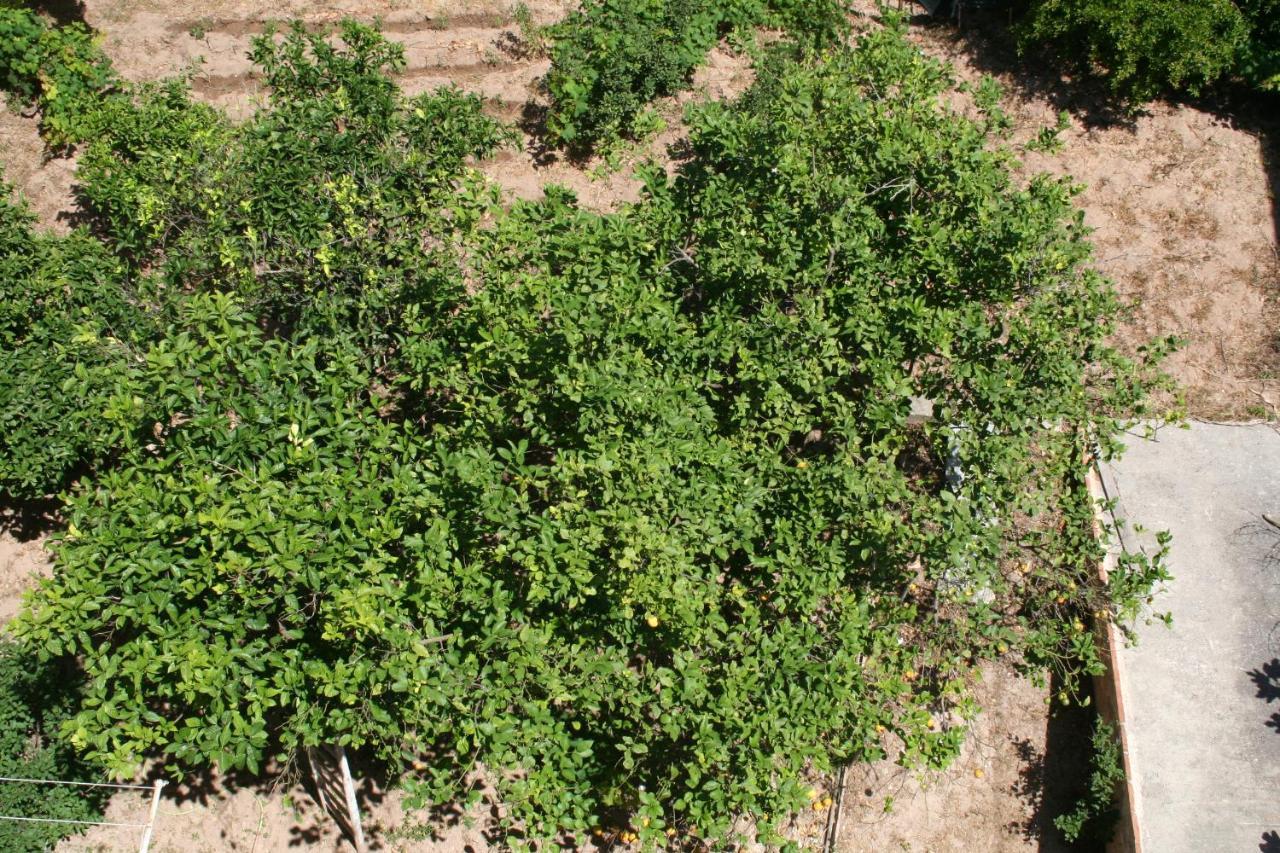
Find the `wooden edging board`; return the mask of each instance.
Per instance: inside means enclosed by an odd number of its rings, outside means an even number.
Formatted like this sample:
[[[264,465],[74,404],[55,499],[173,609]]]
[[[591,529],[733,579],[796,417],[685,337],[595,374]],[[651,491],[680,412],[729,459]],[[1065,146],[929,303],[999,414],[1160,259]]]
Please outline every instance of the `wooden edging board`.
[[[1120,741],[1125,778],[1119,797],[1120,816],[1116,832],[1107,848],[1107,853],[1142,853],[1143,848],[1139,826],[1139,807],[1134,793],[1133,772],[1123,697],[1120,682],[1121,662],[1117,653],[1122,641],[1119,631],[1109,617],[1095,621],[1095,639],[1106,671],[1093,679],[1094,696],[1099,716],[1114,725]],[[1105,542],[1105,532],[1109,526],[1114,527],[1114,518],[1108,519],[1108,493],[1096,463],[1090,463],[1086,476],[1086,484],[1094,505],[1094,536]],[[1116,563],[1118,544],[1106,543],[1105,554],[1098,568],[1100,582],[1105,586]]]

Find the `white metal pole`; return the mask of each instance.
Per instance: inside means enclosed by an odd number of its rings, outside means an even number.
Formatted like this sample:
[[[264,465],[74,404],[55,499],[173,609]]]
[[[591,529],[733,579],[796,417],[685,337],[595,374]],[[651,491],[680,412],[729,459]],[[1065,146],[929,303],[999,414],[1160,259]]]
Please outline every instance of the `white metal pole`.
[[[162,790],[167,783],[163,780],[156,780],[154,784],[149,818],[144,831],[138,853],[148,853],[149,847],[158,813]]]

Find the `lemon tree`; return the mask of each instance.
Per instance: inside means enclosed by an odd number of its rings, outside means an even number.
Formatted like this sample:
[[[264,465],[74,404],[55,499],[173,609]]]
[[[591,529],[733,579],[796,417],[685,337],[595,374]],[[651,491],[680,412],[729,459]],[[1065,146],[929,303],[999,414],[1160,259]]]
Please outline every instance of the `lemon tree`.
[[[180,84],[120,90],[84,120],[98,129],[79,166],[100,230],[91,267],[126,288],[141,319],[112,370],[89,371],[100,350],[54,349],[69,394],[92,389],[101,439],[71,476],[54,575],[36,591],[17,627],[27,648],[83,667],[83,701],[61,730],[88,757],[124,774],[153,754],[176,766],[262,767],[270,757],[334,741],[382,759],[420,802],[478,800],[480,773],[495,785],[509,845],[604,834],[649,845],[732,847],[747,816],[758,839],[780,845],[787,814],[827,802],[813,779],[839,763],[891,756],[938,767],[957,754],[974,667],[1001,656],[1072,681],[1099,668],[1087,623],[1097,613],[1128,617],[1164,573],[1159,561],[1127,560],[1099,587],[1084,460],[1116,452],[1118,427],[1144,415],[1163,343],[1129,359],[1105,344],[1122,304],[1096,271],[1070,183],[1045,176],[1016,181],[992,84],[966,93],[978,109],[960,115],[949,68],[920,55],[894,21],[848,48],[776,47],[743,98],[690,113],[692,157],[675,176],[650,166],[643,199],[609,214],[588,212],[563,188],[504,208],[467,163],[504,140],[473,99],[450,91],[405,100],[389,78],[401,54],[372,30],[348,23],[336,42],[295,28],[256,47],[274,100],[243,125],[190,102]],[[67,309],[93,319],[106,310],[89,297]],[[921,398],[932,402],[931,421],[910,416]]]

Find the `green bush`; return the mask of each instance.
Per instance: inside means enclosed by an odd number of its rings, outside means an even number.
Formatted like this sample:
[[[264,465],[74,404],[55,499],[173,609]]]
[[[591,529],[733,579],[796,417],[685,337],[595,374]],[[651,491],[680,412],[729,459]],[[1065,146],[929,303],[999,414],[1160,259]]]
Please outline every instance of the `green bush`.
[[[31,231],[31,216],[9,203],[0,208],[0,333],[4,346],[0,351],[0,493],[27,499],[58,492],[82,472],[111,460],[125,443],[145,444],[156,423],[141,424],[126,438],[120,425],[102,419],[107,384],[173,320],[187,294],[199,290],[232,291],[263,326],[290,335],[316,334],[358,341],[373,357],[391,343],[399,310],[446,312],[465,289],[456,257],[459,237],[491,209],[496,195],[464,167],[468,158],[486,155],[511,135],[481,112],[481,99],[449,88],[406,100],[386,75],[401,63],[401,46],[385,41],[372,29],[349,21],[342,29],[341,50],[295,26],[279,39],[263,36],[253,50],[272,92],[271,105],[245,124],[234,124],[213,108],[192,102],[181,80],[136,87],[85,103],[77,119],[84,143],[76,179],[103,241],[78,232],[66,238]]]
[[[1115,94],[1134,104],[1168,93],[1185,91],[1193,94],[1231,71],[1248,36],[1248,24],[1231,0],[1036,0],[1020,26],[1020,40],[1023,51],[1050,48],[1072,64],[1074,72],[1101,74]]]
[[[105,56],[98,47],[90,30],[82,24],[76,23],[61,27],[50,27],[36,13],[26,9],[0,7],[0,89],[11,93],[22,101],[40,107],[41,127],[49,144],[58,149],[86,138],[85,117],[94,111],[99,100],[118,85],[118,79]]]
[[[21,205],[8,202],[9,185],[0,184],[0,282],[0,496],[21,499],[39,498],[65,489],[77,473],[111,455],[124,436],[100,419],[114,378],[128,361],[134,344],[150,335],[153,326],[130,298],[120,264],[99,241],[82,232],[62,238],[32,231],[33,216]]]
[[[0,640],[0,777],[94,782],[101,770],[83,762],[59,735],[61,724],[79,711],[78,676],[73,667],[41,662],[9,640]],[[0,815],[76,821],[100,820],[108,789],[65,786],[51,786],[10,783],[0,785]],[[15,853],[39,853],[52,849],[58,840],[77,831],[74,825],[1,821],[0,826],[0,848]]]
[[[552,69],[546,80],[553,104],[547,127],[554,139],[570,145],[587,146],[610,136],[630,134],[632,120],[653,98],[673,93],[685,87],[695,67],[717,42],[721,18],[716,0],[643,0],[593,0],[550,30]]]
[[[74,744],[123,774],[154,752],[177,764],[259,768],[271,755],[333,741],[372,752],[400,768],[423,800],[475,800],[469,773],[484,767],[504,803],[511,844],[629,826],[651,847],[671,830],[733,847],[737,818],[751,816],[768,842],[788,812],[807,804],[814,772],[891,752],[907,763],[945,764],[963,739],[948,713],[972,711],[966,684],[978,660],[1012,654],[1071,680],[1100,666],[1083,619],[1098,609],[1128,614],[1164,574],[1159,563],[1124,563],[1100,589],[1081,459],[1095,442],[1112,454],[1119,425],[1145,415],[1152,363],[1123,359],[1104,344],[1121,307],[1109,283],[1089,268],[1090,249],[1070,184],[1043,176],[1015,183],[990,84],[974,92],[984,115],[968,120],[945,105],[955,86],[945,66],[921,56],[896,24],[824,57],[799,48],[776,50],[748,96],[691,114],[693,159],[677,178],[647,169],[647,197],[613,215],[584,212],[564,189],[503,212],[462,162],[501,136],[465,97],[446,91],[405,103],[385,79],[398,54],[364,28],[345,27],[340,51],[297,30],[255,49],[275,92],[269,110],[238,128],[167,87],[126,92],[95,118],[101,133],[81,161],[87,189],[132,283],[142,282],[167,326],[112,375],[101,426],[119,436],[113,463],[85,477],[69,498],[55,569],[17,624],[24,642],[50,656],[79,658],[89,679],[83,708],[65,727]],[[921,425],[908,418],[913,395],[933,399],[936,419]],[[188,132],[200,158],[173,149]]]
[[[357,335],[371,349],[386,344],[399,308],[407,303],[442,311],[463,291],[454,256],[456,236],[473,227],[495,202],[494,194],[464,168],[467,158],[487,156],[511,135],[481,112],[481,99],[450,88],[405,99],[387,75],[403,65],[402,46],[384,40],[373,28],[349,21],[342,25],[340,49],[296,24],[278,39],[269,33],[254,41],[253,56],[271,90],[270,105],[245,124],[235,125],[209,107],[191,102],[184,86],[176,82],[141,89],[108,103],[94,118],[95,132],[78,169],[84,195],[111,234],[111,243],[136,272],[145,269],[168,289],[206,288],[231,291],[268,326],[293,334]]]
[[[1280,0],[1235,0],[1249,26],[1249,36],[1241,46],[1237,70],[1246,82],[1265,90],[1280,90]]]
[[[845,4],[839,0],[774,0],[591,0],[550,30],[552,68],[546,79],[552,102],[547,128],[555,141],[582,149],[615,137],[633,135],[633,121],[652,100],[684,90],[694,71],[726,31],[772,24],[829,44],[846,31]]]
[[[419,658],[413,651],[432,630],[398,581],[414,576],[404,561],[405,514],[430,501],[404,430],[381,419],[358,354],[334,343],[297,345],[266,337],[228,296],[202,294],[184,304],[175,331],[129,367],[103,419],[120,425],[157,424],[154,441],[129,453],[124,463],[94,478],[67,506],[69,524],[57,546],[58,578],[42,587],[25,630],[53,654],[81,656],[92,676],[84,708],[69,731],[74,743],[94,755],[111,755],[114,770],[128,771],[152,748],[179,761],[258,769],[274,734],[288,747],[315,742],[394,742],[392,716],[368,703],[385,685],[373,678]],[[114,639],[100,644],[90,623],[114,625]],[[66,607],[95,615],[76,626]],[[122,573],[109,568],[121,561],[131,566]]]

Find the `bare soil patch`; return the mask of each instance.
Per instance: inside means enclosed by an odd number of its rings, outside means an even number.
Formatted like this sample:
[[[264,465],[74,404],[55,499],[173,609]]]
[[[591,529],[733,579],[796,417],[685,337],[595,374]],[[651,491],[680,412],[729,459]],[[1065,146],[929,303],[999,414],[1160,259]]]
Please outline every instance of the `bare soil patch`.
[[[75,165],[74,158],[52,157],[48,155],[38,133],[38,117],[23,115],[18,109],[7,104],[5,96],[0,95],[0,165],[3,169],[3,179],[12,184],[17,194],[25,198],[41,223],[59,233],[67,233],[70,229],[66,215],[75,211],[77,207],[72,188]]]
[[[966,726],[968,734],[959,757],[945,772],[910,771],[889,761],[849,768],[835,849],[848,852],[866,850],[941,853],[945,851],[990,851],[994,853],[1053,852],[1071,850],[1052,827],[1053,818],[1070,808],[1076,782],[1088,770],[1088,713],[1069,708],[1050,715],[1049,692],[1004,666],[988,666],[974,696],[983,712]]]
[[[43,537],[25,540],[8,531],[2,531],[0,535],[0,629],[20,611],[23,593],[38,582],[38,578],[50,576],[52,569],[51,557],[43,546]]]
[[[347,853],[353,848],[336,823],[319,805],[293,771],[283,777],[228,778],[214,774],[188,779],[164,792],[150,849],[158,853],[261,853],[293,849]],[[459,818],[437,824],[433,831],[424,830],[419,817],[406,815],[399,792],[385,792],[366,780],[357,791],[365,834],[372,851],[438,851],[442,853],[474,853],[491,849],[483,831],[482,815],[469,822]],[[138,829],[101,826],[63,840],[57,847],[58,853],[112,853],[135,848],[140,838]],[[150,804],[149,792],[126,792],[113,797],[102,820],[120,823],[146,823]]]

